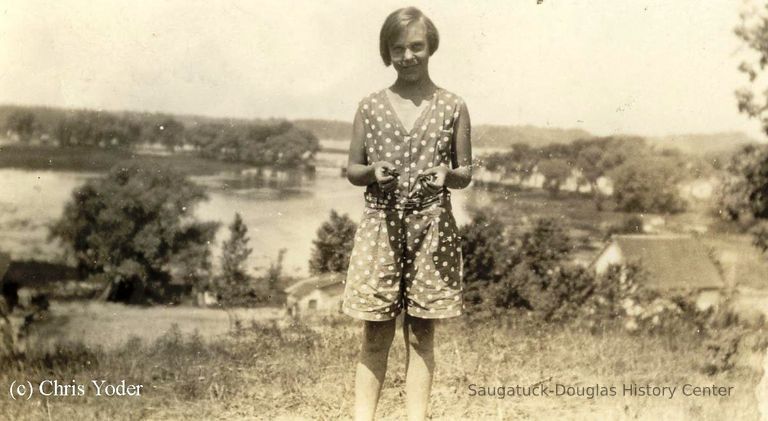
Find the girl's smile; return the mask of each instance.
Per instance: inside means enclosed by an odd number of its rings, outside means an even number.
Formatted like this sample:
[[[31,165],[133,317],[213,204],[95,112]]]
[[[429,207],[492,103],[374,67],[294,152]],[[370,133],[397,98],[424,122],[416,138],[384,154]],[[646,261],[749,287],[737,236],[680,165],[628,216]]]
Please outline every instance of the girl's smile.
[[[420,81],[429,77],[428,72],[429,50],[427,36],[427,30],[425,26],[422,22],[416,21],[408,25],[405,29],[389,46],[393,65],[398,74],[399,79],[403,81],[412,82]]]

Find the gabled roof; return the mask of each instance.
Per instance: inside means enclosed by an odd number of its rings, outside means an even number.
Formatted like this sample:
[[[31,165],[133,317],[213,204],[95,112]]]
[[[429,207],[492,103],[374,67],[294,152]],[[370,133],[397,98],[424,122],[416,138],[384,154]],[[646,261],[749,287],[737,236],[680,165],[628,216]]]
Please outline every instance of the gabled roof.
[[[616,244],[622,253],[624,263],[639,262],[647,274],[646,285],[651,288],[662,290],[677,289],[690,289],[721,288],[725,286],[721,275],[710,256],[706,246],[699,240],[691,236],[671,235],[615,235],[609,245]],[[605,248],[596,259],[597,260],[604,254]]]
[[[297,298],[300,298],[305,296],[317,289],[324,289],[341,284],[344,280],[346,274],[338,273],[326,273],[317,275],[301,281],[299,281],[291,285],[284,290],[286,293]]]

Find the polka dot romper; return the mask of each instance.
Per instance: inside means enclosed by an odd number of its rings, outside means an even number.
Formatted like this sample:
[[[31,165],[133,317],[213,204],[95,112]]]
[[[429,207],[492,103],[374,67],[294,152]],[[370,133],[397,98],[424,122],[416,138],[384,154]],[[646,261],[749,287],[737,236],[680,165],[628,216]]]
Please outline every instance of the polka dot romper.
[[[365,192],[366,207],[357,231],[346,279],[343,306],[344,313],[361,320],[380,321],[393,319],[403,310],[415,317],[435,319],[459,316],[462,312],[462,256],[456,223],[451,211],[450,192],[444,187],[441,192],[431,195],[421,188],[420,174],[427,169],[438,165],[451,166],[453,129],[464,104],[459,97],[439,87],[410,132],[403,126],[392,107],[385,90],[375,92],[360,101],[358,112],[362,114],[365,127],[366,164],[384,160],[395,165],[398,175],[397,189],[390,193],[383,192],[376,182],[368,186]]]

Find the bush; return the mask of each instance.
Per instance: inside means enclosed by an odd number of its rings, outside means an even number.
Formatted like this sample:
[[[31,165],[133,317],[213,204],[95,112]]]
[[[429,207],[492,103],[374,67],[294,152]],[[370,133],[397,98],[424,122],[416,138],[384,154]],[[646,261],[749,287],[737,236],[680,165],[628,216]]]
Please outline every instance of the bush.
[[[632,159],[612,170],[611,175],[614,185],[614,192],[613,197],[619,210],[626,212],[661,213],[676,213],[684,211],[687,203],[679,196],[677,185],[682,179],[683,175],[677,160],[667,157],[656,156]]]
[[[510,270],[521,261],[522,257],[519,252],[519,244],[515,244],[514,238],[504,229],[505,225],[498,216],[486,210],[480,210],[469,223],[460,227],[459,232],[461,242],[463,261],[463,277],[466,284],[470,285],[478,281],[489,281],[494,282],[498,281]]]
[[[71,200],[66,204],[62,217],[51,226],[51,236],[60,239],[76,261],[81,277],[104,276],[110,283],[107,299],[131,303],[168,300],[167,290],[175,266],[182,274],[182,278],[190,284],[207,276],[210,265],[209,243],[213,238],[218,225],[210,222],[198,222],[190,214],[195,204],[207,198],[203,189],[176,172],[134,164],[123,166],[118,164],[105,177],[89,181],[74,192]]]
[[[225,282],[231,285],[241,283],[248,282],[250,278],[244,265],[253,250],[247,246],[249,241],[247,226],[244,224],[240,214],[236,212],[233,222],[229,227],[230,237],[222,246],[221,264],[222,270],[222,276]]]
[[[353,246],[357,225],[345,214],[341,215],[332,209],[329,220],[323,223],[317,232],[317,237],[313,242],[313,247],[309,264],[310,273],[314,274],[318,274],[330,272],[345,272],[348,267]]]
[[[494,315],[516,308],[532,311],[547,320],[564,317],[584,302],[591,291],[592,276],[585,270],[565,263],[574,244],[558,220],[544,218],[536,221],[532,229],[518,238],[500,227],[504,226],[495,215],[481,210],[471,222],[460,229],[464,262],[464,278],[467,286],[465,297],[470,313]]]
[[[255,277],[249,276],[245,279],[238,282],[231,282],[228,278],[219,277],[214,285],[220,305],[224,307],[254,307],[268,305],[284,305],[286,297],[280,286],[285,284],[286,280],[282,272],[285,249],[280,249],[276,263],[271,264],[266,273]]]

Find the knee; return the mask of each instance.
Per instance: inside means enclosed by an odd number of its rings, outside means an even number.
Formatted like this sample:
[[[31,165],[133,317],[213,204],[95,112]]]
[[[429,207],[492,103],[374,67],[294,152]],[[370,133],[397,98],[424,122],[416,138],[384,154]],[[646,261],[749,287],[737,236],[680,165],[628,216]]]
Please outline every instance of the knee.
[[[362,348],[365,353],[373,354],[384,353],[388,352],[393,341],[395,330],[393,325],[391,329],[386,326],[370,326],[366,325],[364,331]],[[370,322],[373,323],[383,323],[381,322]]]
[[[434,351],[434,326],[432,321],[430,320],[419,319],[419,321],[415,321],[411,320],[408,325],[408,346],[417,353],[422,356],[431,356]]]

